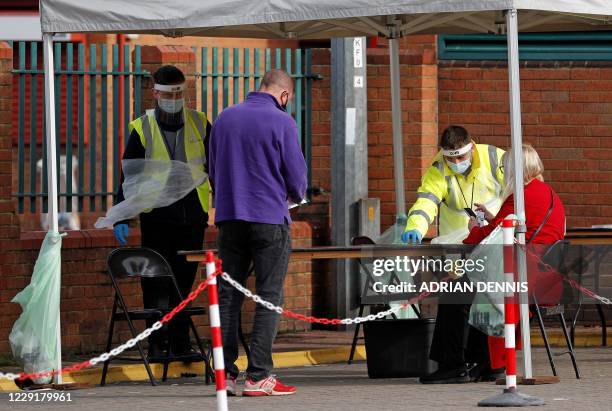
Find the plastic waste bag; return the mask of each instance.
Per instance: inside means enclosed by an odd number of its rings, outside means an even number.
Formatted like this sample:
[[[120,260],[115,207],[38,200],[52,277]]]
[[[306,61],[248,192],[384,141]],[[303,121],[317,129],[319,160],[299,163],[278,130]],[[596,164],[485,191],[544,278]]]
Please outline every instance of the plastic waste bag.
[[[125,200],[115,205],[109,209],[105,217],[99,218],[94,225],[97,228],[112,228],[116,222],[133,218],[146,210],[169,206],[184,197],[208,178],[201,164],[192,164],[174,160],[167,161],[144,159],[131,159],[122,161],[122,167],[124,178],[122,186]]]
[[[493,282],[504,283],[503,262],[503,232],[501,227],[496,227],[472,252],[470,257],[474,262],[478,259],[484,262],[485,269],[481,271],[472,271],[465,273],[472,282]],[[469,314],[469,323],[473,326],[489,336],[500,337],[504,335],[504,316],[503,293],[476,292]]]
[[[48,232],[42,244],[40,252],[35,264],[30,284],[15,296],[11,301],[21,305],[22,313],[13,326],[9,339],[14,358],[20,363],[25,373],[42,372],[53,370],[57,365],[57,328],[60,312],[61,239],[61,234]],[[51,382],[51,376],[33,381],[38,384]]]

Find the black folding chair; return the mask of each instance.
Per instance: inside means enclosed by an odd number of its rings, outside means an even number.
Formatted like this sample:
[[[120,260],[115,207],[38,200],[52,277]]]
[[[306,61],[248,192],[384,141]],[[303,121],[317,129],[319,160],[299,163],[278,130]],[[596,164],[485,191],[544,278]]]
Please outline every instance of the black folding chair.
[[[592,280],[592,289],[596,294],[600,294],[600,285],[601,265],[606,260],[606,256],[612,249],[611,245],[596,244],[594,245],[574,245],[571,249],[573,258],[577,254],[579,258],[574,258],[574,262],[571,270],[577,277],[578,284],[582,286],[585,280]],[[607,323],[602,304],[598,301],[593,301],[599,317],[602,330],[601,335],[601,346],[607,346]],[[576,308],[572,317],[570,333],[572,344],[575,340],[575,330],[580,313],[585,299],[583,293],[579,293]]]
[[[360,297],[359,312],[358,316],[362,317],[366,306],[384,306],[383,310],[388,309],[391,302],[408,300],[414,296],[408,293],[393,293],[393,295],[382,294],[370,295],[368,292],[376,280],[368,266],[361,258],[358,258],[359,270],[365,274],[365,283]],[[358,323],[355,329],[348,361],[348,364],[352,364],[358,340],[364,337],[359,337],[360,324]],[[356,236],[351,241],[352,246],[369,245],[375,245],[375,242],[370,238],[366,236]],[[402,283],[396,272],[391,272],[388,285],[396,285]],[[421,318],[420,310],[413,304],[411,306],[418,317]],[[396,314],[392,314],[392,319],[397,319]]]
[[[167,261],[156,251],[146,248],[135,248],[128,247],[113,250],[107,260],[108,273],[111,279],[115,294],[108,335],[106,351],[110,351],[116,321],[126,321],[133,337],[137,337],[138,333],[133,322],[137,320],[145,320],[158,321],[175,307],[164,306],[160,301],[159,308],[129,309],[122,294],[118,280],[138,278],[154,278],[166,281],[170,292],[174,292],[178,301],[183,301],[177,282]],[[205,314],[205,308],[188,306],[174,317],[188,320],[191,330],[194,335],[201,359],[205,365],[205,380],[208,385],[214,376],[210,365],[211,349],[206,350],[193,322],[192,316]],[[151,362],[147,357],[140,342],[135,344],[141,358],[122,357],[121,359],[129,361],[142,361],[145,367],[152,385],[158,385],[149,366]],[[168,366],[171,360],[179,360],[185,356],[170,356],[170,341],[165,342],[165,356],[161,361],[164,365],[162,381],[167,379]],[[111,358],[104,363],[100,385],[105,385],[106,377]]]
[[[532,298],[531,310],[535,313],[538,324],[546,349],[553,375],[557,377],[557,373],[554,361],[554,356],[566,354],[570,356],[577,380],[581,378],[578,366],[576,360],[573,345],[567,329],[564,313],[564,304],[560,303],[553,306],[547,306],[539,305],[534,294]],[[569,247],[569,241],[565,240],[559,240],[550,247],[542,257],[542,262],[549,265],[558,272],[563,275],[567,275],[568,266],[566,260]],[[559,320],[564,336],[566,342],[567,350],[559,352],[552,352],[544,324],[543,317],[548,317],[551,316],[556,316]]]

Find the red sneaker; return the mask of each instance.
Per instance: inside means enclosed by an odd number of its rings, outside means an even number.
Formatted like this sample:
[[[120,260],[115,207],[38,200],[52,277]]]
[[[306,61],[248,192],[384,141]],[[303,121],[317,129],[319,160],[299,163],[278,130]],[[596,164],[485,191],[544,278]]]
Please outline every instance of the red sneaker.
[[[236,396],[237,394],[237,378],[232,377],[228,375],[226,378],[226,390],[227,396]]]
[[[285,385],[272,375],[262,380],[254,382],[248,377],[245,382],[245,387],[243,391],[243,396],[277,396],[290,395],[296,393],[296,387]]]

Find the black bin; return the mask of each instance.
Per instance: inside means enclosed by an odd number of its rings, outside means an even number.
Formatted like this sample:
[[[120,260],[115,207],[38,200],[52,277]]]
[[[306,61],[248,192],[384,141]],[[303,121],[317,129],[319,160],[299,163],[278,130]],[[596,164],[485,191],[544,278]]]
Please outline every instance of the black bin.
[[[434,331],[435,319],[386,319],[364,323],[364,333],[368,374],[369,378],[388,378],[419,377],[435,371],[437,367],[436,362],[429,360],[429,353]]]

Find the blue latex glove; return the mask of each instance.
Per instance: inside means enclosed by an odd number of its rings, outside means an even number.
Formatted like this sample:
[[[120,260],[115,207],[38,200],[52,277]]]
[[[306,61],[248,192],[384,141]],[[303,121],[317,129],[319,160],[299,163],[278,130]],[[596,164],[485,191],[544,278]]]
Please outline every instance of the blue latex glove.
[[[419,231],[415,230],[410,230],[403,233],[402,234],[401,239],[403,243],[410,244],[420,244],[422,239],[422,236]]]
[[[129,228],[127,224],[117,224],[114,228],[114,234],[116,238],[122,246],[127,244],[127,238],[129,234]]]

